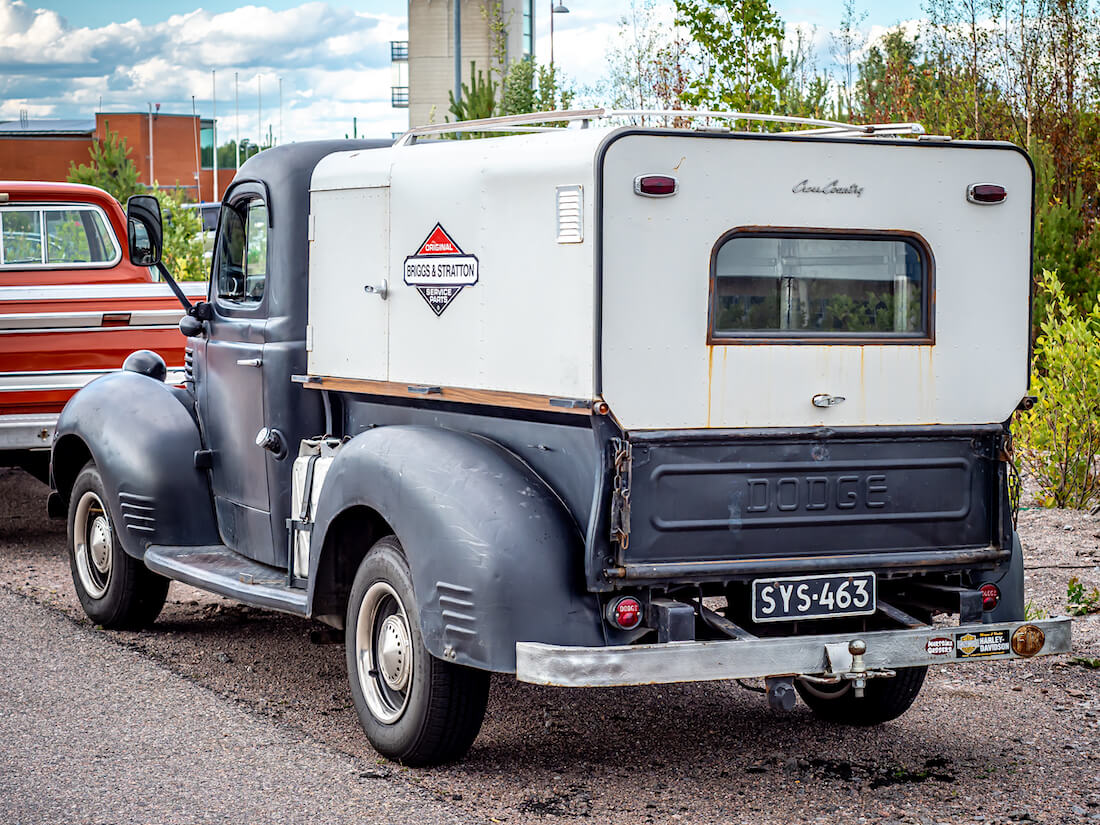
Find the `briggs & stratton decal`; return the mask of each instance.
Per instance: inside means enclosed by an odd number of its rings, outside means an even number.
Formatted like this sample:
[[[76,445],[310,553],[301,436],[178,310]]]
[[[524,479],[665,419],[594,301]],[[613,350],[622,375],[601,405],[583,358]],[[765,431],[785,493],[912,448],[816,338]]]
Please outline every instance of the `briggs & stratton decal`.
[[[405,259],[403,278],[405,284],[416,288],[436,315],[440,316],[462,289],[478,283],[478,260],[476,256],[465,254],[438,222],[417,252]]]
[[[944,637],[936,637],[928,640],[926,644],[926,651],[933,656],[942,656],[949,655],[955,651],[955,644],[950,638]]]
[[[1009,653],[1011,649],[1008,630],[996,630],[994,631],[981,631],[974,633],[956,634],[956,658],[975,658]]]

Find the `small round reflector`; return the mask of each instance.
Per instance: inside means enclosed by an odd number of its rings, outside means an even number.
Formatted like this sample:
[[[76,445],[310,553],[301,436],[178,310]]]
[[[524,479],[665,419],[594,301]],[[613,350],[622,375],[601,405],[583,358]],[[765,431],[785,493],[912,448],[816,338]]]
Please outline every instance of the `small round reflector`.
[[[986,583],[979,588],[982,595],[983,611],[990,611],[997,607],[1000,597],[1000,592],[996,585],[991,583]]]
[[[1007,194],[1006,189],[1002,186],[994,184],[972,184],[968,187],[967,194],[967,198],[970,202],[980,204],[994,204],[1002,202],[1006,199]]]
[[[673,195],[677,192],[678,187],[676,178],[664,175],[645,175],[635,178],[634,185],[634,190],[636,194],[652,197],[665,197]]]
[[[622,596],[612,601],[608,608],[607,614],[609,622],[616,627],[625,630],[631,630],[637,627],[642,621],[642,605],[637,598],[630,596]]]
[[[1034,625],[1027,624],[1020,627],[1014,632],[1011,638],[1011,645],[1014,652],[1018,655],[1024,657],[1030,657],[1040,652],[1045,642],[1045,636],[1042,630]]]

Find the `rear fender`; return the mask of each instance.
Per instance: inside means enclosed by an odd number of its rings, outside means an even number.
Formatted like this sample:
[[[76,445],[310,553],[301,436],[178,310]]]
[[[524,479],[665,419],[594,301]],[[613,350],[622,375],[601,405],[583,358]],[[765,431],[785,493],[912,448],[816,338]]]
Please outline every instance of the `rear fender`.
[[[333,525],[355,512],[360,545],[370,546],[378,532],[392,530],[402,543],[412,572],[424,642],[434,656],[487,670],[514,672],[516,641],[538,640],[556,644],[587,645],[604,644],[598,601],[584,589],[584,537],[559,498],[528,465],[499,445],[485,438],[437,428],[396,425],[370,429],[347,442],[334,460],[325,479],[311,539],[309,601],[311,613],[329,613],[342,608],[335,593],[345,593],[365,546],[360,546],[354,559],[342,560],[333,557],[354,553]]]
[[[197,422],[185,402],[191,397],[184,392],[137,372],[119,371],[95,380],[76,393],[61,413],[51,459],[51,480],[66,510],[73,484],[84,463],[93,459],[102,477],[109,500],[107,504],[121,544],[128,554],[140,558],[149,544],[180,545],[220,544],[206,472],[195,468],[195,452],[202,448]]]

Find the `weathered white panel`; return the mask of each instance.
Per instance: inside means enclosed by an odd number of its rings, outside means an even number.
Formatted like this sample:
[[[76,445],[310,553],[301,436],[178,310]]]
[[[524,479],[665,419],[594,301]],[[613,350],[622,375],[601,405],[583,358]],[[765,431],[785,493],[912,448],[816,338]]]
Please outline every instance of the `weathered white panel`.
[[[389,190],[383,187],[340,190],[332,189],[311,192],[311,212],[315,217],[315,237],[310,243],[309,268],[309,321],[312,343],[308,358],[309,374],[379,380],[386,380],[388,373],[388,303],[376,294],[367,294],[365,285],[379,286],[385,280],[392,280],[389,270]]]
[[[632,136],[617,140],[608,151],[604,176],[603,319],[603,394],[620,421],[629,429],[985,423],[1007,419],[1027,389],[1027,370],[1031,169],[1022,154],[1004,149],[908,144],[901,146],[858,141],[833,142]],[[935,255],[935,344],[930,346],[894,344],[844,345],[707,344],[710,257],[716,242],[728,230],[746,225],[908,231],[922,235]],[[634,176],[644,173],[674,174],[680,182],[678,195],[661,199],[640,198],[633,193]],[[1006,185],[1009,200],[995,207],[967,203],[966,186],[979,181]],[[835,179],[863,187],[861,196],[792,191],[804,179],[823,184]],[[815,408],[810,401],[817,392],[846,397],[847,401],[831,408]]]
[[[591,397],[593,386],[593,319],[592,176],[594,147],[600,136],[579,131],[421,145],[393,149],[391,264],[394,284],[390,301],[390,379],[394,381],[583,398]],[[400,275],[405,258],[415,254],[438,223],[464,254],[478,257],[478,282],[461,290],[438,317],[415,287],[406,285]],[[558,244],[557,186],[574,184],[583,186],[584,243]]]

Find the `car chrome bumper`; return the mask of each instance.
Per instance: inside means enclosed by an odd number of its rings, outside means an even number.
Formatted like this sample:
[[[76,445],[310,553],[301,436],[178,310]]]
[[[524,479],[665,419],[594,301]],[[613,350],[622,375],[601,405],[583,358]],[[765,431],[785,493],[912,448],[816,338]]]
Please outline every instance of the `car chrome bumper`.
[[[0,416],[0,451],[13,450],[50,449],[58,416],[54,414],[12,414]]]
[[[1065,617],[1038,621],[921,628],[847,634],[596,647],[559,646],[533,642],[517,642],[517,679],[528,683],[569,687],[596,687],[806,675],[834,675],[852,671],[849,643],[857,639],[865,641],[864,667],[877,670],[938,664],[954,664],[1025,657],[1014,652],[1012,641],[1017,632],[1029,634],[1033,645],[1039,636],[1022,628],[1035,628],[1042,634],[1041,646],[1034,655],[1052,655],[1071,651],[1071,620]]]

